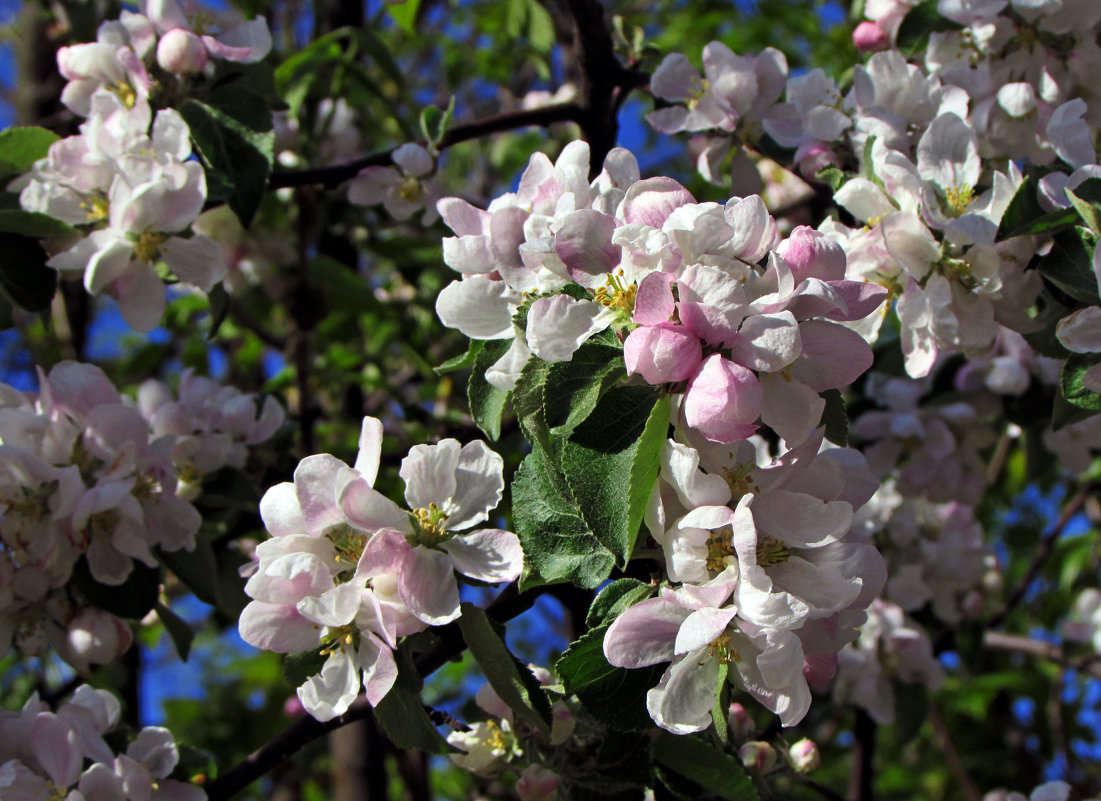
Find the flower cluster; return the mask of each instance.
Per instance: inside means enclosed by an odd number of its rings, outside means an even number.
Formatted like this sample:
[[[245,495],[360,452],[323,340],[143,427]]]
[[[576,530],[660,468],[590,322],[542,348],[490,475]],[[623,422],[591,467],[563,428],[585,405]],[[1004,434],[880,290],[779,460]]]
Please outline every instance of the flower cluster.
[[[163,314],[166,293],[156,267],[163,264],[178,280],[208,292],[227,272],[218,245],[190,228],[206,202],[207,187],[203,167],[192,158],[189,128],[179,113],[170,107],[153,113],[153,99],[187,94],[187,81],[181,76],[214,70],[208,58],[250,62],[262,58],[272,46],[266,23],[261,17],[214,36],[205,34],[209,20],[188,18],[174,0],[143,5],[144,15],[123,11],[121,19],[100,25],[97,42],[62,48],[57,55],[60,72],[68,80],[61,100],[85,120],[80,134],[59,140],[21,181],[20,201],[24,210],[45,213],[77,228],[84,237],[75,243],[65,241],[47,264],[65,273],[81,275],[90,294],[106,293],[116,298],[123,318],[136,330],[147,331],[156,326]]]
[[[207,796],[200,787],[171,777],[179,764],[180,755],[172,734],[165,728],[153,726],[143,728],[128,744],[124,753],[116,754],[104,737],[113,733],[120,716],[120,702],[108,692],[82,685],[54,712],[35,694],[18,713],[0,709],[0,788],[5,798],[18,799],[64,798],[70,801],[203,801]]]
[[[1042,288],[1038,273],[1023,269],[1037,248],[1031,237],[998,238],[999,225],[1022,180],[1019,164],[1053,165],[1038,181],[1038,202],[1048,210],[1071,207],[1068,193],[1099,173],[1092,132],[1099,118],[1092,72],[1101,61],[1095,34],[1101,13],[1084,3],[939,2],[937,11],[953,23],[932,34],[913,64],[890,45],[912,2],[887,0],[866,7],[868,19],[853,32],[858,48],[876,53],[855,68],[851,90],[846,93],[820,69],[792,76],[782,55],[770,47],[754,57],[736,55],[715,41],[703,49],[704,78],[682,54],[670,54],[655,72],[651,85],[658,97],[675,104],[650,114],[650,124],[662,132],[703,132],[711,137],[699,164],[705,178],[717,173],[716,164],[733,145],[757,146],[764,137],[793,153],[792,159],[808,177],[831,167],[836,203],[860,223],[857,228],[828,220],[821,229],[845,247],[850,276],[888,287],[897,303],[907,372],[916,378],[929,374],[941,354],[956,352],[978,357],[993,346],[1003,325],[1022,334],[1037,328],[1027,312]],[[1085,317],[1065,326],[1077,352],[1091,351],[1098,326],[1087,306]]]
[[[637,164],[627,151],[612,151],[599,178],[587,184],[588,150],[584,143],[569,144],[553,167],[543,154],[536,154],[521,179],[519,192],[494,200],[484,212],[454,197],[439,202],[441,214],[458,236],[444,241],[445,262],[465,275],[442,291],[436,309],[444,323],[475,339],[515,338],[510,349],[487,373],[489,383],[511,390],[522,367],[532,355],[549,362],[568,361],[583,342],[611,326],[623,337],[627,371],[653,384],[681,384],[686,423],[712,441],[728,443],[751,436],[759,418],[794,446],[807,439],[826,406],[819,393],[848,385],[871,365],[872,353],[864,338],[843,325],[872,315],[888,294],[882,287],[845,279],[845,254],[831,239],[807,227],[797,228],[789,239],[778,241],[776,224],[759,197],[733,198],[724,205],[697,202],[685,188],[668,177],[639,180]],[[530,294],[540,295],[528,307],[524,330],[515,330],[512,316]]]
[[[261,515],[272,538],[256,547],[257,566],[244,590],[253,599],[238,622],[242,638],[254,646],[285,654],[319,649],[326,659],[321,670],[297,691],[306,711],[323,721],[344,713],[364,686],[369,703],[376,704],[388,693],[398,673],[392,652],[402,636],[456,619],[460,613],[456,572],[480,582],[497,583],[515,580],[521,572],[523,555],[516,535],[500,529],[478,528],[500,501],[504,486],[502,458],[478,441],[461,446],[455,439],[414,447],[402,462],[400,474],[405,483],[406,511],[374,489],[381,454],[382,423],[365,417],[354,468],[327,454],[306,457],[297,467],[293,481],[271,487],[261,501]]]
[[[90,581],[115,588],[125,583],[138,563],[156,569],[158,551],[192,550],[202,517],[189,500],[198,495],[198,485],[181,491],[179,472],[188,470],[198,452],[228,463],[239,457],[243,441],[253,445],[267,438],[283,419],[280,407],[267,405],[259,423],[255,398],[230,390],[220,393],[235,404],[197,424],[195,414],[202,411],[202,396],[218,394],[208,379],[186,378],[180,403],[171,402],[163,385],[145,387],[145,404],[125,400],[98,367],[64,361],[40,376],[40,392],[36,398],[0,384],[0,652],[6,653],[13,642],[25,654],[40,655],[49,644],[78,671],[109,661],[129,647],[132,637],[127,623],[89,602],[74,581],[74,569],[86,572]],[[178,424],[186,414],[192,414],[186,430]],[[166,402],[152,403],[151,393]]]

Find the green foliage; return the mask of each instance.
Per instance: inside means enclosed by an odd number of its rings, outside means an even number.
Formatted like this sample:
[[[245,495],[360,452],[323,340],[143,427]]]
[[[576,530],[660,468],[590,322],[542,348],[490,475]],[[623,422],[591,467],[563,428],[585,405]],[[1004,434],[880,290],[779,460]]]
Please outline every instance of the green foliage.
[[[469,603],[463,603],[459,624],[465,642],[497,694],[514,712],[517,720],[524,720],[545,735],[549,735],[552,715],[549,701],[538,680],[527,667],[510,652],[503,639],[503,632],[489,618],[483,610]]]
[[[848,444],[849,426],[849,420],[844,397],[839,389],[830,389],[819,394],[826,402],[820,424],[825,426],[825,435],[826,439],[838,446],[844,447]]]
[[[45,311],[49,307],[58,286],[58,272],[46,265],[48,258],[40,243],[32,238],[9,232],[0,232],[0,293],[18,307],[33,312]]]
[[[653,596],[657,589],[654,585],[644,583],[635,579],[623,578],[612,582],[602,589],[594,599],[586,616],[586,625],[592,628],[611,623],[618,615],[631,606]]]
[[[46,157],[50,146],[60,138],[57,134],[44,128],[27,126],[29,127],[13,127],[0,131],[0,177],[8,178],[28,171],[36,161]]]
[[[698,737],[688,735],[678,736],[662,731],[654,745],[654,758],[656,762],[691,780],[718,797],[730,801],[756,801],[758,795],[751,779],[739,759],[719,751]]]
[[[1061,388],[1063,397],[1073,405],[1091,412],[1101,411],[1101,394],[1085,387],[1083,383],[1083,377],[1087,370],[1101,363],[1101,353],[1091,353],[1079,354],[1075,353],[1070,355],[1064,365],[1061,376]]]
[[[407,642],[395,654],[398,666],[398,676],[392,688],[374,709],[375,718],[394,746],[403,749],[418,749],[427,754],[446,754],[451,752],[451,748],[437,730],[426,713],[420,697],[423,681],[418,673]]]
[[[941,15],[938,11],[938,0],[925,0],[909,10],[900,25],[896,36],[897,48],[908,56],[924,51],[932,33],[962,29],[961,25]]]
[[[224,198],[245,227],[249,226],[261,202],[273,164],[275,135],[269,107],[261,95],[240,83],[229,83],[216,88],[201,99],[188,99],[178,109],[190,128],[192,137],[205,164],[211,194]]]
[[[183,662],[187,661],[195,635],[188,623],[178,616],[168,607],[158,601],[155,605],[155,610],[171,639],[179,657]]]
[[[510,392],[489,383],[485,377],[486,371],[502,357],[512,344],[511,340],[494,340],[485,343],[474,356],[473,370],[468,383],[468,400],[472,416],[478,427],[493,441],[500,437],[502,419],[506,409]]]
[[[637,731],[651,728],[654,724],[646,709],[645,701],[647,692],[658,684],[667,665],[660,664],[632,670],[612,666],[604,656],[603,641],[608,628],[606,623],[587,632],[570,645],[557,662],[555,668],[567,693],[576,694],[589,714],[598,721],[616,730]]]
[[[1059,289],[1076,300],[1089,304],[1099,304],[1097,278],[1092,265],[1096,237],[1086,228],[1076,226],[1056,234],[1050,250],[1041,260],[1038,267],[1041,274]]]

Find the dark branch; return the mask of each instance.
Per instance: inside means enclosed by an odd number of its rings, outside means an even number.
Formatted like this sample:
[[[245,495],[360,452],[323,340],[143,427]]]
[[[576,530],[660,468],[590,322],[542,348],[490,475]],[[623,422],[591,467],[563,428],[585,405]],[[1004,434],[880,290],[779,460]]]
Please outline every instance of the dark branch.
[[[561,122],[579,122],[583,114],[582,108],[574,103],[564,103],[533,109],[520,110],[492,115],[470,123],[451,127],[437,145],[440,149],[491,134],[534,126],[544,127]],[[321,185],[330,190],[359,174],[363,169],[373,166],[386,166],[392,164],[391,150],[368,155],[348,163],[323,167],[273,172],[267,188],[273,189],[311,185]],[[422,139],[419,144],[426,145]]]
[[[991,617],[986,626],[990,628],[997,628],[1022,601],[1053,551],[1057,541],[1067,526],[1078,513],[1096,488],[1088,482],[1081,485],[1062,510],[1060,516],[1053,527],[1042,539],[1025,574],[1009,596],[1003,607]]]
[[[301,718],[237,765],[207,784],[205,788],[209,801],[225,801],[305,746],[337,728],[366,717],[372,708],[362,694],[349,708],[345,714],[326,722],[320,722],[309,716]],[[452,622],[433,631],[439,637],[436,645],[418,656],[415,660],[418,673],[425,678],[466,648],[457,622]],[[511,620],[530,608],[540,593],[535,591],[520,593],[515,584],[509,584],[485,610],[490,616],[500,622]]]

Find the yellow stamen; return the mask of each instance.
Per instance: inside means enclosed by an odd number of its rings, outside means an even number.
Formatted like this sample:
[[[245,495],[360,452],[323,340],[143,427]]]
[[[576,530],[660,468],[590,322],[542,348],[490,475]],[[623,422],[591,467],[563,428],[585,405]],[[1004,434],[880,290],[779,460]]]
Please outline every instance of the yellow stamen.
[[[706,561],[706,565],[709,570],[718,572],[724,570],[727,566],[729,558],[734,557],[736,552],[732,542],[732,527],[728,525],[714,531],[706,543],[708,552]]]
[[[767,535],[758,540],[756,551],[757,565],[767,567],[784,563],[792,555],[792,551],[782,541]]]

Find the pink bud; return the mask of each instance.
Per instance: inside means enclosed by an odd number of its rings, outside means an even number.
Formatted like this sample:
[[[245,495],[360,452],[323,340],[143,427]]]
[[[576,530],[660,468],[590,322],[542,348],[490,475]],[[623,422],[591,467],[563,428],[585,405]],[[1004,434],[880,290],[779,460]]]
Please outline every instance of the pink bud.
[[[713,353],[703,363],[688,385],[684,400],[685,417],[688,424],[712,441],[726,443],[749,437],[758,428],[753,424],[761,411],[762,389],[753,371]]]
[[[531,764],[522,773],[516,784],[516,791],[522,801],[547,801],[556,791],[560,783],[559,776],[540,764]]]
[[[820,756],[816,744],[808,738],[803,738],[790,747],[788,754],[792,766],[797,772],[804,773],[809,772],[817,768],[820,763]]]
[[[699,339],[684,327],[670,322],[665,322],[657,325],[643,326],[634,330],[624,342],[624,356],[628,374],[641,373],[647,382],[654,384],[683,381],[691,377],[701,361],[702,349]]]
[[[769,743],[761,741],[749,741],[739,749],[739,756],[747,769],[761,773],[767,773],[774,769],[777,763],[777,754],[775,750]]]
[[[89,607],[81,611],[69,624],[67,636],[68,646],[71,652],[69,656],[75,667],[86,667],[91,664],[105,664],[112,661],[131,646],[132,634],[128,625],[122,620],[114,615],[99,608]]]
[[[853,44],[859,50],[865,52],[873,52],[887,49],[890,45],[890,38],[887,33],[874,22],[870,21],[863,21],[853,30]]]
[[[826,143],[816,140],[809,140],[798,147],[793,158],[799,172],[808,179],[813,179],[820,170],[828,166],[840,166],[840,159],[835,151]]]
[[[787,263],[790,267],[796,282],[812,277],[825,281],[836,281],[845,279],[846,265],[846,254],[839,244],[829,237],[808,226],[803,225],[795,228],[787,239],[780,244],[776,251]]]
[[[299,717],[305,714],[305,710],[300,700],[297,695],[292,695],[287,698],[284,704],[283,710],[285,715],[289,717]]]
[[[731,703],[728,710],[727,719],[727,724],[730,731],[736,740],[747,740],[755,734],[756,726],[745,707],[739,703]]]
[[[205,68],[207,60],[207,50],[201,39],[194,33],[176,27],[164,34],[159,41],[156,55],[158,63],[163,69],[175,74],[188,74],[200,72]]]

